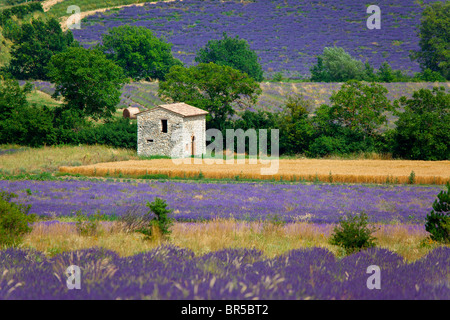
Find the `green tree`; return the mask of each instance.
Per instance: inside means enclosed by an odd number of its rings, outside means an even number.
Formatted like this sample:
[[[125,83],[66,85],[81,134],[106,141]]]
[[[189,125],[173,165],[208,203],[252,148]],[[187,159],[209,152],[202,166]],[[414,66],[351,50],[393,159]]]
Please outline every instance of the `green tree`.
[[[21,88],[17,80],[5,80],[0,82],[0,143],[13,143],[35,147],[45,144],[53,144],[55,141],[55,133],[53,127],[53,113],[46,107],[42,107],[30,106],[26,99],[28,94],[32,88],[31,84],[27,84]]]
[[[426,68],[423,72],[417,73],[414,76],[414,81],[434,82],[446,82],[446,80],[440,73],[436,71],[431,71],[433,70]]]
[[[294,94],[287,97],[284,108],[279,117],[280,139],[280,153],[293,154],[306,153],[309,148],[314,131],[314,129],[308,117],[313,108],[313,104],[311,100],[307,100],[302,94]]]
[[[28,83],[22,88],[17,80],[6,79],[8,80],[0,80],[0,122],[11,117],[13,113],[28,106],[28,103],[26,98],[28,93],[30,93],[32,89],[32,85]]]
[[[256,81],[260,82],[263,81],[263,71],[257,55],[250,47],[247,41],[238,37],[232,38],[228,37],[226,33],[223,33],[223,38],[218,40],[210,40],[205,47],[200,49],[197,53],[195,61],[199,63],[213,63],[224,66],[228,66],[246,73]]]
[[[49,80],[46,68],[52,56],[67,49],[73,42],[73,36],[71,31],[64,33],[61,28],[58,20],[52,18],[46,21],[38,19],[22,25],[20,33],[16,33],[18,38],[12,48],[12,58],[8,70],[15,78],[25,80],[32,79]]]
[[[28,213],[32,205],[27,206],[20,204],[9,201],[13,198],[18,196],[8,192],[0,191],[0,246],[13,246],[19,244],[23,236],[33,229],[29,226],[36,220],[36,216]]]
[[[175,65],[182,65],[181,61],[173,57],[171,50],[172,45],[153,35],[152,31],[144,27],[125,25],[109,29],[102,37],[102,46],[98,47],[107,57],[123,68],[125,75],[137,80],[144,79],[155,79],[164,80],[171,67]]]
[[[433,209],[426,217],[426,231],[430,233],[431,239],[437,241],[450,243],[450,183],[447,183],[447,192],[442,190],[437,196],[437,198],[432,205]]]
[[[236,113],[236,108],[243,109],[255,103],[261,92],[260,85],[246,74],[227,66],[222,66],[211,63],[200,63],[199,65],[186,68],[177,66],[172,67],[164,82],[161,82],[159,88],[159,94],[162,98],[169,99],[175,102],[183,102],[199,108],[208,111],[207,124],[209,128],[224,129],[230,117]]]
[[[394,139],[393,152],[394,156],[417,160],[446,160],[450,159],[450,93],[446,93],[445,87],[435,88],[433,90],[423,89],[414,92],[412,98],[401,97],[399,104],[404,108],[404,112],[398,113],[398,119],[396,123],[396,128],[393,133],[393,141]]]
[[[449,81],[450,78],[450,4],[449,0],[444,2],[435,2],[425,8],[422,15],[421,23],[419,33],[420,40],[419,42],[420,50],[415,52],[411,56],[411,58],[418,61],[421,66],[422,70],[430,69],[430,70],[438,72]]]
[[[392,68],[391,67],[388,62],[383,62],[379,69],[377,73],[378,79],[381,82],[385,82],[387,83],[394,82],[395,79]]]
[[[72,47],[52,57],[48,67],[50,80],[56,84],[56,90],[54,96],[61,94],[64,98],[66,102],[66,108],[77,111],[85,117],[89,116],[95,119],[111,117],[120,101],[121,88],[127,81],[123,74],[123,70],[113,62],[107,59],[103,53],[97,50],[88,50],[81,47]]]
[[[316,82],[345,82],[351,80],[363,80],[367,71],[364,64],[360,61],[353,58],[341,47],[325,47],[323,53],[323,54],[317,57],[317,64],[310,69],[311,75],[311,81]]]
[[[386,95],[389,91],[380,84],[372,83],[368,85],[362,82],[356,81],[349,81],[344,83],[339,91],[333,93],[330,99],[332,105],[330,109],[330,114],[334,122],[343,127],[347,127],[353,131],[362,133],[366,136],[374,136],[380,133],[380,130],[383,125],[387,125],[387,112],[395,110]]]

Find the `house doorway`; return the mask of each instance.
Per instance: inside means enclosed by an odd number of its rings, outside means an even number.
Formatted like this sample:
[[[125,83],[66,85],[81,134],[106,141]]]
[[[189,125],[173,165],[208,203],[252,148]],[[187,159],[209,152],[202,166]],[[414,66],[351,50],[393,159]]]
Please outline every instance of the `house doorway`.
[[[192,136],[191,147],[191,155],[194,156],[195,154],[195,136]]]

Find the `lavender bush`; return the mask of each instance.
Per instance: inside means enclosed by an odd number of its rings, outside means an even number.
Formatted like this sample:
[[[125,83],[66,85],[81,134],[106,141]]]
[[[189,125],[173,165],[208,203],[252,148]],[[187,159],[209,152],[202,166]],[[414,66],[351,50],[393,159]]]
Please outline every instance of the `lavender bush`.
[[[79,209],[88,216],[97,213],[112,217],[120,217],[131,211],[143,214],[147,211],[144,204],[159,197],[165,200],[173,211],[173,217],[178,221],[199,221],[220,218],[231,218],[250,221],[266,220],[276,215],[284,222],[304,221],[316,223],[337,223],[343,214],[366,212],[370,222],[381,223],[403,222],[423,224],[435,198],[442,188],[436,186],[390,185],[357,185],[266,183],[191,183],[185,182],[136,180],[132,182],[66,180],[62,181],[14,181],[0,180],[0,190],[6,190],[19,196],[13,200],[19,203],[32,205],[31,212],[40,216],[55,217],[74,216]]]
[[[300,299],[433,299],[450,300],[450,285],[448,277],[450,264],[450,247],[437,248],[422,259],[408,264],[400,256],[385,249],[373,248],[338,260],[328,251],[321,248],[294,250],[272,259],[265,258],[260,251],[248,249],[227,249],[195,257],[192,251],[171,246],[163,246],[149,252],[127,257],[119,257],[116,253],[97,248],[65,253],[49,258],[37,252],[16,249],[0,250],[0,299],[162,299],[166,300],[201,299],[215,300],[226,299],[240,300],[259,299],[291,300]],[[64,270],[72,264],[81,268],[81,290],[68,290],[66,284],[67,277]],[[372,265],[379,265],[381,273],[381,288],[372,290],[367,289],[367,268]]]

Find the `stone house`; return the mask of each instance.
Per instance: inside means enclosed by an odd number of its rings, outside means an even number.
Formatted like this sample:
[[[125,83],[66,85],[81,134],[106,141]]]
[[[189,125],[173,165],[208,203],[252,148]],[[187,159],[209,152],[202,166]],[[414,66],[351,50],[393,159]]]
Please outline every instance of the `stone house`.
[[[137,146],[137,153],[142,156],[163,155],[178,158],[188,157],[192,155],[200,156],[206,152],[206,116],[208,112],[184,103],[171,104],[161,105],[137,114],[138,137]]]

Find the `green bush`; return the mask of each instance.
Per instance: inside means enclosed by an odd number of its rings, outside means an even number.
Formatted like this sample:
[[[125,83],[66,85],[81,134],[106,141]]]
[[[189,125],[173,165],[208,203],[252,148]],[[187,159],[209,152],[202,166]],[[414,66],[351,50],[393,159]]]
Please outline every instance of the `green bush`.
[[[30,205],[26,206],[9,201],[16,196],[15,194],[2,191],[0,194],[0,246],[12,246],[17,245],[25,234],[30,232],[32,229],[29,224],[35,222],[35,215],[29,215]]]
[[[151,239],[154,235],[154,229],[156,228],[161,234],[164,237],[168,236],[171,232],[169,229],[173,224],[174,219],[167,216],[173,211],[168,209],[166,201],[160,198],[156,198],[153,202],[147,202],[147,207],[149,207],[150,211],[144,215],[144,220],[148,222],[144,226],[137,230],[139,232],[145,235],[147,239]]]
[[[357,215],[347,214],[345,218],[340,218],[339,225],[334,228],[334,233],[330,240],[330,244],[343,247],[347,254],[351,254],[367,248],[375,246],[374,237],[372,237],[372,233],[376,231],[376,228],[370,228],[367,221],[368,219],[367,214],[363,213]]]
[[[255,52],[250,47],[247,41],[238,37],[232,38],[228,37],[225,32],[222,39],[216,40],[210,40],[206,45],[198,51],[194,62],[201,63],[209,63],[211,62],[223,66],[228,66],[247,74],[256,81],[259,82],[263,81],[263,71],[260,63],[260,59]]]
[[[430,239],[440,242],[450,242],[450,183],[447,183],[447,191],[441,191],[437,196],[437,198],[432,205],[433,209],[426,217],[426,231],[430,233]]]
[[[311,75],[311,81],[316,82],[345,82],[351,80],[364,80],[366,73],[366,66],[360,61],[351,57],[342,47],[325,47],[323,53],[323,54],[317,57],[317,64],[310,69]]]
[[[100,227],[99,223],[101,219],[101,215],[98,213],[88,217],[79,210],[79,211],[76,212],[76,228],[78,233],[82,236],[94,236],[98,235],[100,231]]]
[[[405,112],[399,112],[396,127],[392,134],[393,143],[392,150],[394,157],[397,157],[414,160],[448,160],[450,157],[450,149],[449,145],[450,137],[450,114],[449,110],[450,102],[450,93],[447,93],[444,87],[430,89],[422,89],[414,92],[412,98],[401,97],[400,104],[403,108]]]

